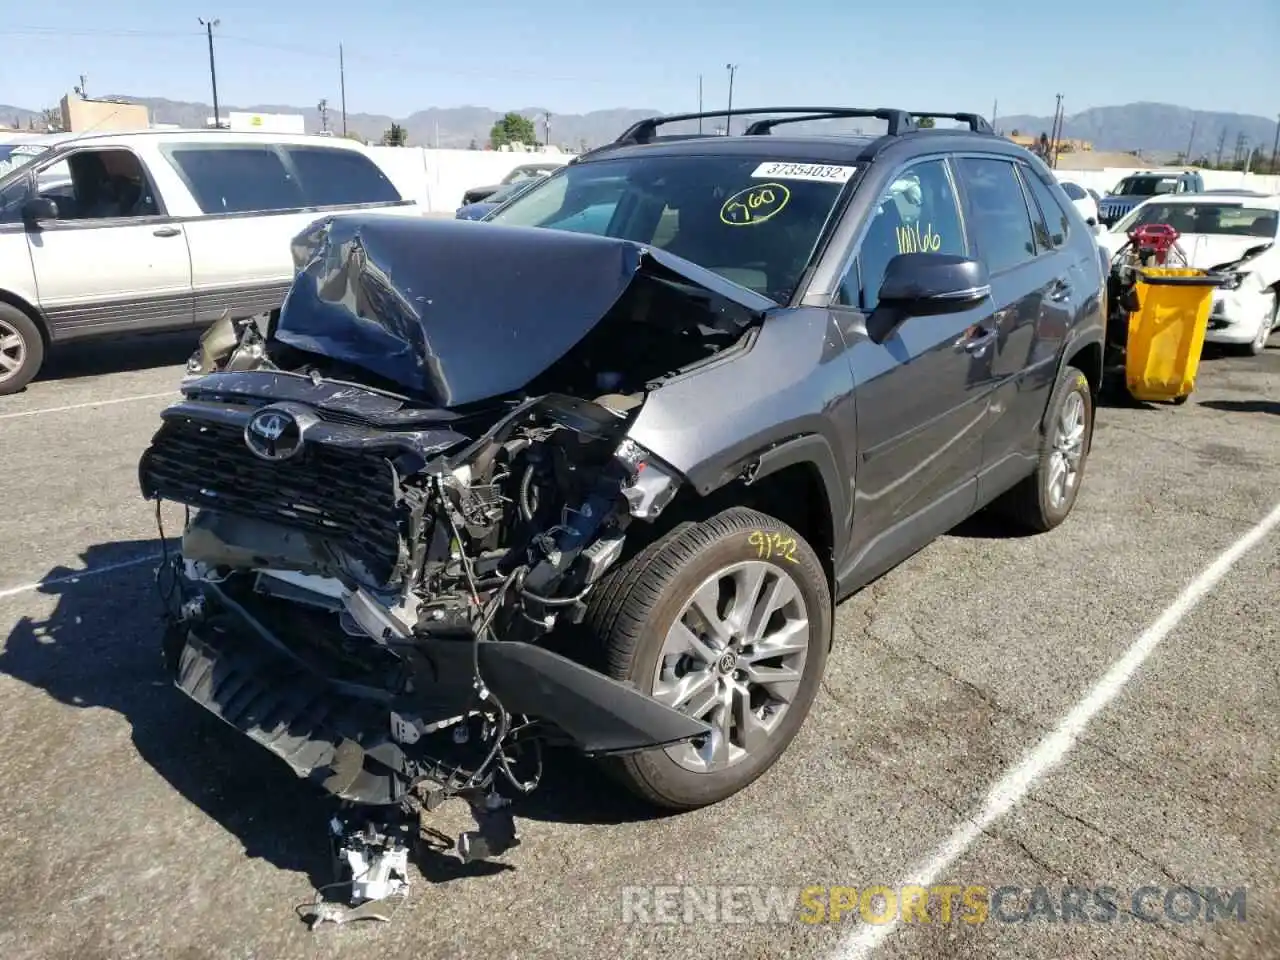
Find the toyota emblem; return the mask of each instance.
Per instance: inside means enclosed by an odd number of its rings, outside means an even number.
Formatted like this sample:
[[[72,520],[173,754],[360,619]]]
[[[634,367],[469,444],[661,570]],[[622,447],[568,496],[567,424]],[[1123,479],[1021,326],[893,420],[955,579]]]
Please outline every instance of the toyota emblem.
[[[280,461],[292,458],[303,448],[302,428],[292,413],[281,409],[265,408],[254,414],[247,423],[244,432],[245,443],[252,453],[265,460]]]

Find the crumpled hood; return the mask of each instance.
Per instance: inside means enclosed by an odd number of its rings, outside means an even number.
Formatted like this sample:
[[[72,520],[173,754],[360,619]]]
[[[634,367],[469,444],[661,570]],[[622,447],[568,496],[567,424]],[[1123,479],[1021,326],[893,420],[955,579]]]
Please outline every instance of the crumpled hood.
[[[1187,256],[1191,267],[1206,269],[1229,265],[1242,258],[1250,250],[1268,245],[1268,240],[1262,237],[1188,233],[1180,236],[1177,242]]]
[[[681,258],[633,242],[542,228],[521,228],[454,220],[394,217],[374,213],[325,218],[312,224],[292,241],[297,274],[270,338],[274,341],[366,370],[436,405],[449,408],[517,391],[550,367],[599,324],[640,272],[673,275],[760,313],[778,304]]]

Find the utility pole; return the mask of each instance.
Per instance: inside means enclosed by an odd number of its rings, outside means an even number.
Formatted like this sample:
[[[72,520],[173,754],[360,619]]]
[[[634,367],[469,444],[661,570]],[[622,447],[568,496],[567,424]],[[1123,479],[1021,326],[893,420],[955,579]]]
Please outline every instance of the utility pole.
[[[1216,150],[1215,166],[1220,168],[1222,163],[1222,156],[1225,144],[1227,133],[1225,128],[1223,128],[1218,139]]]
[[[340,69],[341,103],[343,136],[347,137],[347,123],[345,93],[345,72],[343,46],[340,42],[339,47]]]
[[[1188,166],[1192,164],[1192,149],[1195,137],[1197,126],[1197,121],[1193,119],[1190,136],[1189,137],[1186,151],[1184,156],[1185,161]]]
[[[698,74],[698,112],[700,115],[703,111],[703,74]],[[698,131],[701,136],[703,131],[702,124],[702,117],[699,115],[698,126]]]
[[[993,105],[991,117],[991,125],[994,130],[996,125],[998,106],[998,98],[993,101]]]
[[[317,108],[320,118],[322,131],[327,133],[329,129],[328,120],[327,99],[321,99],[318,104]]]
[[[75,92],[83,99],[88,99],[87,94],[87,80],[86,75],[79,75],[80,83],[79,85],[75,87]]]
[[[1239,131],[1237,135],[1235,148],[1233,152],[1233,166],[1239,166],[1242,162],[1244,158],[1244,152],[1247,139],[1243,131]]]
[[[548,112],[544,112],[544,145],[549,146],[552,115]]]
[[[1058,145],[1061,129],[1063,95],[1057,93],[1052,135],[1051,133],[1051,139],[1050,148],[1052,152],[1050,160],[1050,165],[1055,168],[1057,164],[1058,149]]]
[[[220,127],[218,100],[214,54],[213,28],[220,25],[220,18],[207,21],[202,18],[198,18],[200,23],[205,26],[207,31],[210,69],[212,89],[214,117],[214,125],[215,129]]]
[[[725,136],[730,135],[731,129],[731,118],[734,77],[739,66],[735,64],[726,64],[726,69],[728,73],[728,100],[726,116]]]

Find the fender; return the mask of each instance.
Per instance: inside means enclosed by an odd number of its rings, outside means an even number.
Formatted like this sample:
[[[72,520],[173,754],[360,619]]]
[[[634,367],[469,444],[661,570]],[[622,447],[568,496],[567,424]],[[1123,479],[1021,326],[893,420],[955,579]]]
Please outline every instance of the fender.
[[[747,475],[743,478],[747,486],[786,468],[800,464],[810,464],[817,470],[826,499],[831,526],[829,533],[835,561],[839,561],[843,554],[851,525],[851,503],[848,491],[849,485],[844,481],[834,453],[827,439],[819,434],[805,434],[775,445],[754,456],[747,465]]]

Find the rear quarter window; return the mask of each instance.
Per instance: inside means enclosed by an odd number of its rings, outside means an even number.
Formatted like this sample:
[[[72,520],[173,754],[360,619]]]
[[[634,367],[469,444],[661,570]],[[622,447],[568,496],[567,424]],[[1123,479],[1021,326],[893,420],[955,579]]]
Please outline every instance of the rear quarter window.
[[[319,147],[285,147],[286,151],[296,169],[302,192],[311,205],[330,206],[401,202],[403,198],[389,178],[372,159],[357,151]]]
[[[168,158],[187,184],[202,212],[206,214],[223,214],[297,209],[308,206],[298,181],[289,171],[273,146],[177,146],[167,151]]]

